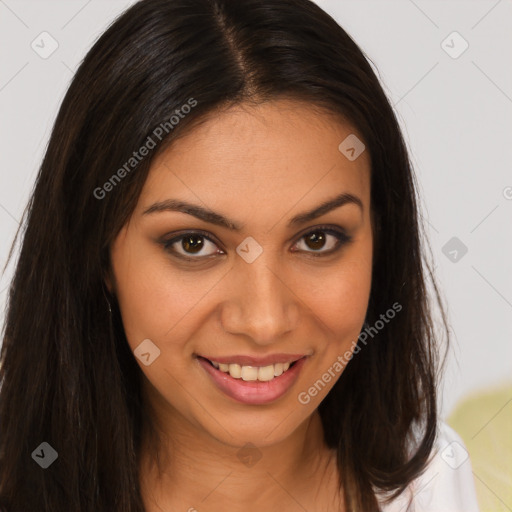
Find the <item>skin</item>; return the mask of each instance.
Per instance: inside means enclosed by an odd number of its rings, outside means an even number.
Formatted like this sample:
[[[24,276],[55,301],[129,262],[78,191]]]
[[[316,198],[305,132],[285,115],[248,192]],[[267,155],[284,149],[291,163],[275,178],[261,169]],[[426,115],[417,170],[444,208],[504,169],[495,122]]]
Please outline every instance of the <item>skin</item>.
[[[145,433],[141,459],[141,487],[147,512],[169,510],[222,512],[343,510],[337,487],[338,474],[334,451],[327,448],[317,407],[340,376],[341,371],[307,404],[298,403],[298,394],[309,389],[357,339],[365,320],[371,285],[373,236],[370,213],[370,160],[367,151],[351,162],[338,149],[339,143],[356,130],[350,125],[304,103],[281,99],[256,106],[240,105],[216,114],[177,140],[154,160],[133,215],[111,247],[112,272],[106,283],[118,299],[127,338],[133,352],[144,339],[150,339],[162,352],[148,367],[136,358],[143,373],[143,392],[148,414],[161,431],[160,470],[151,461],[149,442]],[[195,358],[195,354],[222,356],[240,354],[261,356],[280,353],[310,354],[296,382],[280,399],[266,405],[247,405],[234,401],[217,388]],[[172,197],[208,208],[244,225],[240,234],[183,213],[170,211],[142,214],[152,204]],[[287,227],[288,219],[317,206],[343,192],[359,196],[364,208],[350,202],[298,227]],[[187,255],[181,241],[166,249],[160,242],[199,228],[212,235],[199,252],[188,252],[190,258],[204,258],[197,264],[172,255],[172,250]],[[336,246],[336,237],[327,233],[324,246],[308,244],[304,236],[323,223],[345,230],[353,239],[331,254],[316,258],[310,254],[328,252]],[[252,264],[241,258],[235,250],[250,235],[264,250]],[[240,459],[237,452],[249,442],[260,459],[251,467]]]

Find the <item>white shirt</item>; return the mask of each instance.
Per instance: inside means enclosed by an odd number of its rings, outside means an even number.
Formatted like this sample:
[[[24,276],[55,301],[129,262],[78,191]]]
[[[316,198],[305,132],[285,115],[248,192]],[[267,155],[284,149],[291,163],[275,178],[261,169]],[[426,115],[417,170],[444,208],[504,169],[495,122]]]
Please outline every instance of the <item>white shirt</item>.
[[[404,493],[387,505],[381,504],[382,512],[479,512],[470,458],[463,441],[457,433],[445,423],[439,423],[438,434],[430,461],[425,472],[410,484]]]

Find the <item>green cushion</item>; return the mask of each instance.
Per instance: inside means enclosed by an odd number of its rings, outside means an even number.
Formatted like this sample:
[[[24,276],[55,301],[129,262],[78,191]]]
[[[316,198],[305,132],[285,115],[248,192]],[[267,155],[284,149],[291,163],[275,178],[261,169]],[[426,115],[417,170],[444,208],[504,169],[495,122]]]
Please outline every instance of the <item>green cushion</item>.
[[[481,393],[474,395],[459,405],[446,421],[458,433],[465,443],[470,455],[477,495],[481,512],[512,512],[512,385],[496,391]]]

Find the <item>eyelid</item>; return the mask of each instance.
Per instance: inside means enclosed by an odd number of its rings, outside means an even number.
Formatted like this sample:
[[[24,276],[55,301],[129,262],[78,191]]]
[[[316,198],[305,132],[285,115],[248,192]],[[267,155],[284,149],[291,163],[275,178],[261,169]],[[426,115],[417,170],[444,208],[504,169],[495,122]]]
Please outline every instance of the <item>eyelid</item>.
[[[297,236],[297,240],[293,243],[295,245],[308,235],[317,232],[321,232],[332,235],[336,238],[336,245],[334,248],[327,251],[302,251],[298,250],[292,251],[298,253],[303,252],[305,255],[315,257],[330,256],[338,252],[341,248],[349,243],[353,240],[353,237],[347,233],[347,230],[338,226],[328,225],[323,225],[311,226]]]
[[[198,262],[203,261],[219,254],[218,252],[210,255],[194,257],[192,256],[187,257],[172,250],[171,246],[184,238],[188,235],[197,235],[206,239],[218,247],[221,245],[212,234],[200,229],[191,229],[185,230],[173,234],[172,238],[168,239],[163,238],[160,242],[166,251],[176,258],[188,262]],[[220,251],[225,252],[221,248]]]
[[[167,246],[169,246],[188,235],[198,235],[203,237],[207,239],[216,245],[222,245],[217,240],[210,232],[204,231],[200,229],[190,229],[188,230],[183,230],[173,234],[172,238],[168,239],[162,239],[162,243]]]
[[[352,241],[353,237],[347,234],[346,230],[338,226],[328,225],[318,225],[307,228],[302,232],[294,237],[296,240],[293,245],[296,245],[303,238],[307,235],[319,231],[329,234],[337,238],[337,243],[335,248],[325,252],[305,251],[296,250],[292,251],[298,253],[303,252],[308,255],[316,257],[332,255],[341,249],[341,247]],[[200,229],[189,229],[173,234],[172,238],[168,239],[164,239],[160,242],[164,247],[168,251],[178,258],[188,261],[201,261],[212,257],[219,253],[204,256],[192,257],[188,257],[178,254],[170,249],[172,245],[189,235],[198,235],[203,237],[217,246],[222,246],[211,233]],[[223,252],[223,249],[219,249]]]

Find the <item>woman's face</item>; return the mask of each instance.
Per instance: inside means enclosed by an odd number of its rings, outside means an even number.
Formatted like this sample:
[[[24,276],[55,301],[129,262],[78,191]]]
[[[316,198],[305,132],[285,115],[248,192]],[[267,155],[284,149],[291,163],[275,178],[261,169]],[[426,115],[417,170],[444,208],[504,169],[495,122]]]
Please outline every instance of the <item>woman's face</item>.
[[[366,150],[354,159],[353,138],[343,142],[355,129],[296,101],[280,100],[253,107],[236,107],[214,116],[188,133],[155,159],[133,215],[112,245],[112,279],[107,282],[117,296],[128,342],[145,377],[146,397],[156,409],[160,420],[188,425],[190,429],[236,447],[249,441],[264,447],[287,437],[312,414],[340,376],[364,322],[371,287],[372,235],[370,212],[370,159]],[[345,193],[357,198],[331,208],[318,207]],[[189,204],[188,213],[171,208],[171,202]],[[203,358],[224,363],[218,370]],[[285,371],[284,363],[299,360]]]

